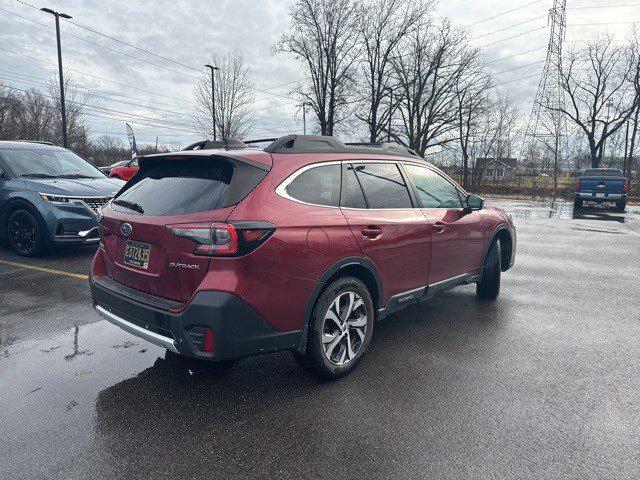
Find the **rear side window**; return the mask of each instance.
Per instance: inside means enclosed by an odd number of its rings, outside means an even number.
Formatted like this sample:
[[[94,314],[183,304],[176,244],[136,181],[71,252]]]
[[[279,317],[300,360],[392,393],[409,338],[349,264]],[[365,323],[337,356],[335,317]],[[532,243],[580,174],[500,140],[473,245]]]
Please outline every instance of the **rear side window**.
[[[208,211],[236,204],[244,198],[268,173],[256,167],[239,162],[235,164],[223,159],[211,158],[195,158],[182,160],[165,160],[155,165],[146,166],[136,175],[134,183],[116,197],[113,203],[115,210],[131,210],[148,215],[177,215]]]
[[[327,206],[338,206],[340,197],[341,169],[340,165],[336,164],[315,167],[307,170],[298,175],[286,188],[286,193],[292,198],[305,203]]]
[[[349,164],[344,171],[343,182],[343,196],[341,206],[349,208],[365,209],[367,206],[364,195],[353,166]]]
[[[365,164],[354,164],[355,171],[361,185],[370,208],[382,209],[387,208],[412,208],[412,204],[410,196],[405,183],[396,164],[390,163],[367,163]]]
[[[404,164],[404,168],[413,186],[423,208],[462,208],[462,203],[457,189],[453,184],[437,173],[428,168],[415,165]]]

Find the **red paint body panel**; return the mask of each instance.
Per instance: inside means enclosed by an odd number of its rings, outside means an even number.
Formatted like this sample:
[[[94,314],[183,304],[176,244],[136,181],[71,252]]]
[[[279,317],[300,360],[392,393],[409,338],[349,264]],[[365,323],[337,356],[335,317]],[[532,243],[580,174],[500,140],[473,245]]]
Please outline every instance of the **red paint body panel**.
[[[427,285],[428,273],[432,254],[431,243],[430,224],[418,209],[343,209],[353,235],[357,240],[363,252],[379,268],[384,286],[384,304],[393,295]],[[381,231],[380,235],[373,238],[365,236],[362,230],[371,227],[377,227]]]
[[[114,178],[118,178],[127,181],[131,179],[140,168],[137,166],[130,166],[127,164],[121,165],[116,167],[110,172],[109,177]]]
[[[457,210],[412,208],[383,210],[351,209],[304,204],[278,195],[275,190],[291,175],[306,165],[328,161],[379,160],[379,155],[357,154],[269,154],[255,149],[229,152],[212,151],[182,152],[163,156],[168,161],[179,161],[187,156],[228,155],[245,158],[270,167],[269,173],[247,197],[234,206],[213,211],[177,216],[146,216],[118,211],[108,205],[104,207],[101,223],[101,237],[106,253],[99,249],[93,262],[92,273],[96,277],[107,275],[119,282],[140,291],[187,304],[197,292],[210,291],[230,292],[241,298],[280,333],[302,329],[308,300],[319,279],[337,262],[353,257],[366,258],[377,268],[382,284],[383,297],[379,306],[383,307],[391,296],[480,269],[491,233],[501,224],[513,225],[501,211],[486,208],[479,212]],[[191,222],[237,222],[260,221],[275,224],[275,231],[264,244],[244,256],[228,258],[192,255],[196,244],[186,239],[172,236],[164,225]],[[151,244],[151,256],[148,270],[123,264],[123,251],[127,239]],[[381,233],[373,238],[362,233],[367,227],[380,227]],[[134,229],[129,236],[122,233],[121,224],[129,222]],[[413,161],[404,157],[384,156],[388,161]],[[445,229],[440,233],[434,229],[435,222],[443,222]],[[188,264],[194,268],[174,268],[171,263]]]
[[[477,272],[481,264],[484,245],[485,241],[482,227],[484,220],[480,212],[469,212],[458,209],[422,209],[424,215],[434,227],[438,221],[441,225],[438,230],[433,229],[432,242],[432,259],[428,283],[433,284],[469,272]]]

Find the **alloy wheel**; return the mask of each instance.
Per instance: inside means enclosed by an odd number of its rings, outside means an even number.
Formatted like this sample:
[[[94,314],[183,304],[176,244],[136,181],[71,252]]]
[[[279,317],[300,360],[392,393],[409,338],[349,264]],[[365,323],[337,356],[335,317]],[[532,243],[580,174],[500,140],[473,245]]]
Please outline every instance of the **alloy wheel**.
[[[22,253],[28,253],[37,245],[37,236],[36,227],[26,215],[16,215],[11,218],[8,230],[8,235],[13,246]]]
[[[356,292],[349,291],[339,294],[331,304],[324,317],[322,332],[322,343],[325,356],[332,363],[338,365],[345,365],[352,361],[361,349],[366,335],[368,320],[366,307],[362,298]]]

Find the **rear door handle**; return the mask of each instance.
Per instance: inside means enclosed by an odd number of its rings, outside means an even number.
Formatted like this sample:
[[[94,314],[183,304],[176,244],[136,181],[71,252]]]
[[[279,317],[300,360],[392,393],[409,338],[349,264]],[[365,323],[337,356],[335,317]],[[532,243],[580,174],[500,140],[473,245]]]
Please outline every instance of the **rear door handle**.
[[[437,223],[436,221],[433,227],[434,229],[437,233],[442,233],[446,229],[446,225],[444,222],[438,221]]]
[[[379,237],[383,232],[381,228],[377,226],[369,226],[362,229],[361,232],[363,236],[374,239],[375,238]]]

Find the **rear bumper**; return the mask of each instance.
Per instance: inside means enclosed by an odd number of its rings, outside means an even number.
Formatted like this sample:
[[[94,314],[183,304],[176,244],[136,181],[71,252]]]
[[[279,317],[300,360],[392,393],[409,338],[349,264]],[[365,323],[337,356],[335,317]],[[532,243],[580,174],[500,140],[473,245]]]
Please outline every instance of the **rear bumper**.
[[[147,341],[177,353],[193,357],[216,361],[297,348],[300,342],[301,332],[297,331],[283,333],[275,331],[253,308],[236,295],[220,291],[203,291],[198,293],[186,307],[182,304],[139,292],[116,282],[108,277],[92,278],[90,282],[93,305],[97,312],[107,320],[125,330]],[[214,349],[212,353],[204,352],[202,346],[205,329],[212,329],[214,339]]]
[[[614,202],[626,200],[628,194],[615,194],[605,193],[604,196],[597,196],[595,192],[575,192],[574,198],[583,200],[601,202]]]

